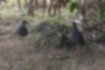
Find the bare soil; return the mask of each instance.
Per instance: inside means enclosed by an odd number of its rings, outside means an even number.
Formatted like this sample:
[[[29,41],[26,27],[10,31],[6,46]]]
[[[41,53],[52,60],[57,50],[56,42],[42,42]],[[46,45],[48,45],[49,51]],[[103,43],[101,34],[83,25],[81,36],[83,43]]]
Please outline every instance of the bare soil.
[[[98,48],[93,54],[91,53],[87,54],[83,56],[78,56],[73,54],[70,50],[66,51],[62,49],[53,49],[55,48],[47,49],[41,49],[41,50],[33,47],[33,45],[35,42],[35,34],[31,33],[33,34],[29,33],[30,34],[26,37],[21,39],[21,40],[16,36],[13,33],[14,30],[17,25],[21,23],[21,19],[17,18],[7,18],[5,19],[1,19],[0,22],[0,70],[105,70],[105,56],[104,52],[105,48],[103,47],[101,47],[101,52]],[[29,32],[34,26],[32,25],[40,23],[38,22],[40,21],[35,20],[34,21],[30,21],[30,25],[28,25]],[[57,58],[59,56],[67,56],[65,55],[69,56],[69,58],[64,60]],[[98,47],[96,46],[95,46],[93,47]]]

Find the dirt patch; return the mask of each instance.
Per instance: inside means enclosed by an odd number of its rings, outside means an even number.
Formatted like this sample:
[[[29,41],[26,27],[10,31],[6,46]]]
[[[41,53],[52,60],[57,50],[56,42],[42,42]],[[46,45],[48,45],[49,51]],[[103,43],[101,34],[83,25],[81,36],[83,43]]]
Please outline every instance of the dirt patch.
[[[91,47],[95,48],[93,52],[89,51],[86,55],[86,53],[80,56],[76,56],[74,55],[72,50],[68,50],[60,49],[50,48],[54,46],[56,45],[51,45],[51,43],[48,43],[46,48],[42,43],[42,40],[39,40],[39,44],[42,46],[39,46],[35,47],[36,41],[39,39],[37,34],[39,33],[35,32],[31,32],[31,31],[34,27],[33,24],[28,26],[29,31],[29,35],[21,40],[18,39],[18,37],[14,36],[12,33],[15,28],[21,21],[19,18],[17,23],[15,17],[13,21],[13,18],[10,23],[5,23],[5,21],[2,20],[3,23],[0,24],[0,43],[0,70],[103,70],[105,69],[105,65],[104,60],[105,60],[104,53],[105,55],[104,51],[100,51],[98,50],[96,45],[90,44],[88,45]],[[48,36],[51,37],[51,36],[53,37],[49,40],[47,41],[50,41],[55,38],[59,40],[60,36],[53,32],[54,29],[52,29],[52,32],[48,31],[47,30],[48,30],[45,24],[44,30],[43,29],[41,30],[43,31],[39,30],[39,32],[41,36],[41,32],[44,33],[45,37],[46,35],[46,32],[49,32],[49,34],[52,33],[54,33],[54,35],[52,34]],[[29,22],[31,23],[35,22],[35,24],[39,23],[35,21]],[[47,31],[43,32],[45,29]],[[61,59],[59,58],[64,58],[66,59]],[[11,20],[7,21],[6,22],[8,22]],[[46,38],[43,39],[47,40]],[[52,28],[49,26],[48,26],[48,27]],[[57,26],[55,29],[56,30]],[[57,44],[56,46],[58,46]]]

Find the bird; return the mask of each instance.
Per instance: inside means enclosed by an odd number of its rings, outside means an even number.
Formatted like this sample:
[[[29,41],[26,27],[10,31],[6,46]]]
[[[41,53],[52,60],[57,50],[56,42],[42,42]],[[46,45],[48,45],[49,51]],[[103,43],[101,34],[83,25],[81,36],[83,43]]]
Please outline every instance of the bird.
[[[77,22],[72,21],[72,29],[70,39],[71,42],[77,45],[77,50],[79,51],[78,54],[80,51],[80,46],[87,44],[86,43],[82,34],[78,29],[76,23]]]
[[[15,33],[16,34],[21,37],[24,37],[28,35],[28,29],[27,29],[26,25],[28,22],[24,20],[22,22],[22,24],[21,24],[16,28]]]

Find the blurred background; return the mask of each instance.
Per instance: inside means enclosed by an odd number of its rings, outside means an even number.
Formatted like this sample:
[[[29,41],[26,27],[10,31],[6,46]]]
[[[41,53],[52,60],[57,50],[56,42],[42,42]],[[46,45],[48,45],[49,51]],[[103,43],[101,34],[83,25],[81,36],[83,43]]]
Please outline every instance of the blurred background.
[[[105,0],[0,0],[0,52],[0,70],[105,70],[105,18]],[[24,35],[25,31],[25,26],[27,30],[26,36],[20,36],[21,31]],[[80,43],[83,39],[85,41],[85,45],[81,45]],[[28,24],[24,25],[24,21],[28,22]],[[74,44],[74,39],[78,40]],[[76,48],[78,44],[79,48],[76,49]]]

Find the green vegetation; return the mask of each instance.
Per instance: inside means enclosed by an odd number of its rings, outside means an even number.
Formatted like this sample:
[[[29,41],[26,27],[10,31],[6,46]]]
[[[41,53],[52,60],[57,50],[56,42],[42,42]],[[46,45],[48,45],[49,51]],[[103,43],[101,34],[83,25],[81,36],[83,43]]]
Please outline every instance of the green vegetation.
[[[26,70],[31,70],[32,68],[32,66],[31,65],[27,65],[25,69]]]
[[[99,13],[100,11],[100,15],[101,19],[105,18],[105,0],[101,0],[102,6],[104,6],[100,9]]]

